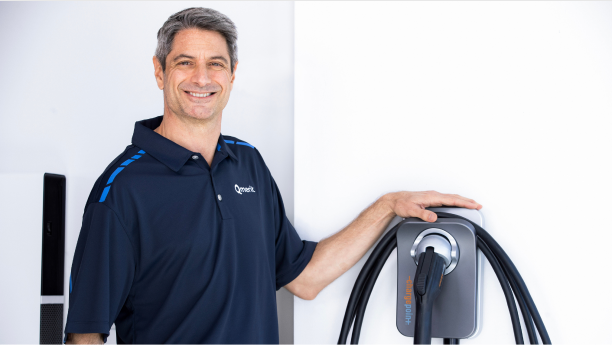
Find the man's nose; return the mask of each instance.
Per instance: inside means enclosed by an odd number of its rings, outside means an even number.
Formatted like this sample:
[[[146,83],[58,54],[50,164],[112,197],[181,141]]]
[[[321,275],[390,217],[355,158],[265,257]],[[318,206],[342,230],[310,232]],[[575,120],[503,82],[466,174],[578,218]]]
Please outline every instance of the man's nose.
[[[209,84],[211,81],[209,73],[208,67],[205,63],[203,64],[198,64],[194,70],[194,72],[192,76],[192,82],[196,83],[199,85],[203,86]]]

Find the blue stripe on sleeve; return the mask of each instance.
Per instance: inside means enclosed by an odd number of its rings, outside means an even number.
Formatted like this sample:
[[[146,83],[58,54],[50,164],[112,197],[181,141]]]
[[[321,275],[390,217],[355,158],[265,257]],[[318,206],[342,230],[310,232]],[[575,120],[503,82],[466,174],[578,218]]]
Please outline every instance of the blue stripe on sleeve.
[[[123,167],[118,167],[113,173],[110,177],[107,183],[107,185],[113,182],[114,178],[125,168]]]
[[[111,186],[106,186],[104,190],[103,191],[102,195],[99,202],[104,202],[107,196]]]
[[[251,145],[247,143],[243,142],[238,142],[235,144],[240,145],[247,146],[253,148],[254,150],[254,146]]]
[[[141,155],[135,155],[132,157],[131,158],[135,160],[141,157]]]
[[[223,140],[227,143],[230,144],[234,144],[235,142],[231,140]]]
[[[137,153],[141,154],[145,154],[146,152],[142,150],[141,150]]]
[[[130,163],[134,161],[133,159],[129,159],[127,160],[120,165],[122,166],[126,166],[130,164]]]
[[[217,146],[217,151],[220,151],[221,147],[221,146],[219,143]]]

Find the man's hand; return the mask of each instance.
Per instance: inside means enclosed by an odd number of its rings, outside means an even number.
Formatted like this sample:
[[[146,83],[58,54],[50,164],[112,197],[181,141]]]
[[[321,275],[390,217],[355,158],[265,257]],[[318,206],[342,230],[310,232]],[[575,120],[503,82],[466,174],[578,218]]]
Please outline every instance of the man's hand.
[[[437,217],[435,213],[424,209],[427,207],[452,206],[481,210],[482,206],[473,200],[468,198],[463,197],[456,194],[444,194],[433,191],[427,191],[425,192],[398,192],[385,195],[381,199],[386,201],[394,214],[403,218],[412,217],[418,217],[425,221],[430,222],[436,221]]]
[[[399,192],[386,194],[365,210],[350,224],[346,228],[334,235],[319,242],[311,260],[299,276],[285,287],[296,296],[306,300],[314,299],[320,291],[353,266],[372,246],[385,230],[392,219],[397,215],[401,217],[417,217],[429,222],[434,222],[437,218],[437,214],[424,209],[428,207],[453,206],[480,210],[482,206],[473,200],[454,194],[443,194],[433,191],[425,192]]]
[[[68,333],[66,344],[103,344],[104,342],[101,334],[99,333],[80,334],[76,333]]]

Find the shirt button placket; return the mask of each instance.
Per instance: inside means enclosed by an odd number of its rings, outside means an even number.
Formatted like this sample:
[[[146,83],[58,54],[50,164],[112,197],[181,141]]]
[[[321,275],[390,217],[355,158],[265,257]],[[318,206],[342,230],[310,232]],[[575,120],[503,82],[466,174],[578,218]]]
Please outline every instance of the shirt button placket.
[[[213,189],[216,195],[217,200],[217,204],[222,215],[224,219],[226,219],[231,218],[226,207],[227,206],[222,203],[223,198],[221,194],[219,191],[218,187],[215,182],[215,180],[212,175],[212,172],[210,177],[213,188]]]

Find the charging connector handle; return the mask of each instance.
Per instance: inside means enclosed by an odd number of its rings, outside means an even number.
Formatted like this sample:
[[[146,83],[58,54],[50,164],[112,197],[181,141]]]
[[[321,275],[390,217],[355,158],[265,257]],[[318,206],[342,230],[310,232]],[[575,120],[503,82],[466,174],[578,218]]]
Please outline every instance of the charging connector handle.
[[[434,247],[427,247],[425,252],[420,255],[419,262],[415,276],[416,304],[416,312],[414,344],[431,344],[431,326],[434,303],[440,293],[446,265],[444,257],[434,252]]]

